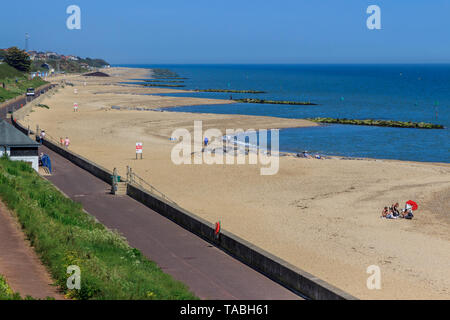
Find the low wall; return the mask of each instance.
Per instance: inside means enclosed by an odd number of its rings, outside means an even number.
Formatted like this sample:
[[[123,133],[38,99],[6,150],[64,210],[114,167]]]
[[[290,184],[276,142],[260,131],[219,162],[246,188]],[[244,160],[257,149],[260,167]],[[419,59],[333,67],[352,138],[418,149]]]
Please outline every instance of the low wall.
[[[16,128],[17,129],[26,135],[28,135],[28,129],[24,127],[18,123],[17,122],[13,117],[11,120],[11,122]]]

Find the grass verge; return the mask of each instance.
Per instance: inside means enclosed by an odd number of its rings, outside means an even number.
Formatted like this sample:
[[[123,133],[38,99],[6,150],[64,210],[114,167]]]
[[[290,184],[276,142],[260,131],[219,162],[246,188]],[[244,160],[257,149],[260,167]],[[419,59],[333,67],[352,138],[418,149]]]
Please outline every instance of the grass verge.
[[[5,279],[1,274],[0,277],[0,301],[3,300],[37,300],[30,296],[27,296],[24,298],[21,297],[19,293],[13,292],[13,291],[9,286]],[[53,300],[55,299],[49,297],[44,300]]]
[[[150,261],[138,250],[129,246],[123,237],[108,229],[82,210],[81,205],[67,198],[47,181],[39,177],[29,165],[23,162],[14,162],[4,158],[0,158],[0,196],[9,208],[15,212],[24,231],[58,286],[64,291],[68,298],[79,299],[197,299],[186,286],[164,273],[155,263]],[[68,290],[66,284],[69,276],[66,272],[69,265],[77,265],[81,271],[81,290]]]
[[[11,288],[9,286],[4,278],[0,275],[0,300],[21,300],[21,298],[19,294],[13,292]]]

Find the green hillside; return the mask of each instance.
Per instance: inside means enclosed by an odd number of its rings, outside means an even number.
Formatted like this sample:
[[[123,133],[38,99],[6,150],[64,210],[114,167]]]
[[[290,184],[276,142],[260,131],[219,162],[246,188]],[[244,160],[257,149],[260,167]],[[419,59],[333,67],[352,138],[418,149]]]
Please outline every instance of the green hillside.
[[[0,80],[9,78],[22,77],[24,74],[21,72],[12,67],[5,63],[1,63],[3,64],[0,64]]]
[[[27,89],[31,87],[36,88],[43,85],[47,83],[47,82],[37,77],[31,80],[28,77],[27,73],[21,72],[12,67],[5,63],[1,63],[0,66],[0,103],[18,96],[25,93]]]

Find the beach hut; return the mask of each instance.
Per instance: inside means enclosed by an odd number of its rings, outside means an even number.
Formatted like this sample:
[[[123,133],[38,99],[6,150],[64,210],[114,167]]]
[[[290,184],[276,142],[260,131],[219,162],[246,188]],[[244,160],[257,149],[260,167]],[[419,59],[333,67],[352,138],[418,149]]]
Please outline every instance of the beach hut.
[[[4,120],[0,120],[0,157],[2,157],[6,152],[10,160],[17,161],[23,161],[29,163],[32,168],[37,171],[39,170],[39,161],[38,150],[39,144],[31,139],[27,136],[15,128]]]

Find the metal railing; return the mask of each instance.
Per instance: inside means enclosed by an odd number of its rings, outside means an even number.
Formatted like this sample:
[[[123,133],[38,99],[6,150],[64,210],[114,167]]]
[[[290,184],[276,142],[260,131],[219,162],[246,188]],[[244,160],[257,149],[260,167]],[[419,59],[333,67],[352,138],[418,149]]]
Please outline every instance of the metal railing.
[[[134,184],[149,192],[159,196],[165,200],[169,202],[178,206],[176,202],[172,200],[162,192],[146,181],[138,175],[128,166],[127,167],[127,180],[129,184]]]

